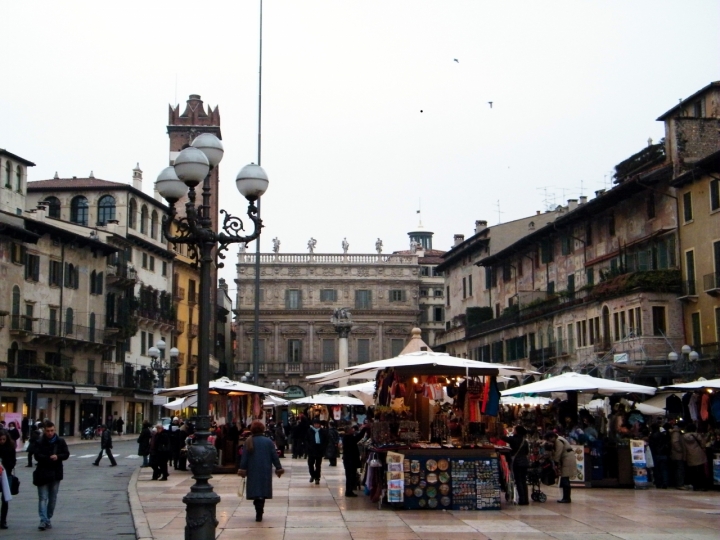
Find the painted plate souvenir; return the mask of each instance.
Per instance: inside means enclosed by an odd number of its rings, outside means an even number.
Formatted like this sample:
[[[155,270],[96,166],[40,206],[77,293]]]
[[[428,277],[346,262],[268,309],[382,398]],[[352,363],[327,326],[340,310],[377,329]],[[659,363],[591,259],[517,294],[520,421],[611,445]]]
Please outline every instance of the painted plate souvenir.
[[[436,488],[431,486],[427,488],[426,493],[427,497],[432,498],[436,496],[437,494],[437,490]]]
[[[428,484],[433,484],[437,483],[438,479],[438,475],[435,473],[430,473],[426,475],[426,480]]]
[[[405,489],[405,496],[408,497],[412,497],[414,493],[414,490],[410,487],[409,487]]]
[[[420,462],[416,460],[412,460],[410,466],[410,471],[413,473],[419,473],[420,471]]]
[[[451,501],[449,496],[443,496],[440,500],[440,504],[445,507],[451,506],[450,505]]]
[[[419,497],[418,498],[423,496],[424,491],[423,489],[418,487],[418,488],[415,489],[414,492],[415,497]]]
[[[450,493],[450,488],[449,484],[444,483],[439,486],[439,491],[441,495],[448,495],[449,491]]]
[[[419,482],[419,476],[417,475],[412,475],[410,480],[410,484],[413,485],[417,485]]]
[[[426,469],[431,472],[436,470],[437,468],[437,461],[431,459],[426,462]]]
[[[445,483],[449,482],[450,478],[450,475],[446,472],[441,472],[439,475],[439,480],[441,483]]]
[[[438,500],[435,498],[429,498],[427,502],[429,508],[437,508],[438,504]]]
[[[448,470],[449,466],[449,463],[447,459],[440,459],[437,464],[438,468],[440,471],[444,471]]]
[[[418,505],[422,508],[425,508],[427,504],[427,500],[425,499],[421,499],[418,501]]]
[[[427,484],[428,483],[424,480],[420,480],[419,485],[420,488],[422,489],[426,488]]]

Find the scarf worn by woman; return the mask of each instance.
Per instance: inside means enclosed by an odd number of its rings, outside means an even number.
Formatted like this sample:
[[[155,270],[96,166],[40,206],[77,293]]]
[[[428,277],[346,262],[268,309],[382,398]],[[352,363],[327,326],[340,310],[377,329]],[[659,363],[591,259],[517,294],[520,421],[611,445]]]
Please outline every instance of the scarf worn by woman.
[[[314,430],[315,434],[315,443],[317,444],[321,444],[320,431],[321,428],[316,428],[313,426],[311,426],[311,429]]]

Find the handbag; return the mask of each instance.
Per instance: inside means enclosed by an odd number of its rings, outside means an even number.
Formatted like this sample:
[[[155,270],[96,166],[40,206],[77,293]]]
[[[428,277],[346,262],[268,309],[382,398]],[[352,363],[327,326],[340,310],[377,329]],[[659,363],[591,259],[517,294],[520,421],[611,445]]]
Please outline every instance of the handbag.
[[[246,479],[245,477],[241,477],[237,492],[238,496],[241,500],[245,498],[246,483]]]
[[[42,486],[51,483],[55,481],[55,471],[51,469],[46,469],[38,467],[33,471],[33,485],[38,486]]]
[[[10,474],[9,479],[10,491],[11,495],[18,495],[20,491],[20,481],[18,477],[13,474]]]

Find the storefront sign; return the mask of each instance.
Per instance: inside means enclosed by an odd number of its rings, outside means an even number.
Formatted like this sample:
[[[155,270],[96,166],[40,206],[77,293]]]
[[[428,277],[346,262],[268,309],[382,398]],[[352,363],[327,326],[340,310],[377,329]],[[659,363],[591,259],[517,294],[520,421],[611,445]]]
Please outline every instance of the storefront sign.
[[[168,402],[168,398],[164,396],[159,396],[155,395],[154,397],[153,395],[153,405],[164,405]]]
[[[644,441],[640,440],[630,440],[631,459],[633,470],[633,478],[636,487],[648,487],[648,480],[647,467],[645,455],[645,448]]]
[[[150,401],[148,400],[153,400],[154,396],[147,395],[145,394],[141,394],[135,393],[134,395],[134,399],[139,400],[145,400]]]
[[[571,445],[572,450],[575,454],[577,465],[577,470],[576,475],[570,477],[570,481],[574,483],[585,483],[586,479],[584,445]]]
[[[75,393],[78,394],[89,394],[94,395],[98,393],[98,389],[94,387],[75,387]]]
[[[294,385],[290,385],[285,390],[286,394],[282,397],[289,400],[301,398],[306,396],[306,392],[302,387]]]
[[[112,397],[112,392],[110,391],[98,391],[94,393],[95,397],[103,398],[107,398]]]

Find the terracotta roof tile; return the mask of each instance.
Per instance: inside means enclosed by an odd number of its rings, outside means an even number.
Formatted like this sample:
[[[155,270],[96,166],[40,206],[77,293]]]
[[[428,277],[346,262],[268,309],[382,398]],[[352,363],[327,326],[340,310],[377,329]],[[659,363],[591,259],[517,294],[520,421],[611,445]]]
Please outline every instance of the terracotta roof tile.
[[[110,181],[94,178],[58,178],[53,179],[34,181],[28,182],[28,192],[34,189],[41,190],[72,188],[82,189],[93,188],[100,188],[105,187],[109,188],[128,187],[133,187],[129,184]]]

